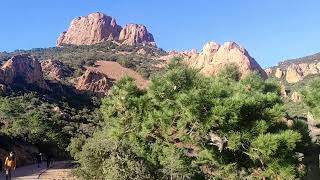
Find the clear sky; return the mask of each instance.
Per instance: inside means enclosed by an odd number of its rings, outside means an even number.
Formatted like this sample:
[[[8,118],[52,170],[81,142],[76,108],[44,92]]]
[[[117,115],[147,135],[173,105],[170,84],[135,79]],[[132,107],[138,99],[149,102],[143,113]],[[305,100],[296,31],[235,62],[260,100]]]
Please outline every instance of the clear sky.
[[[0,51],[12,51],[16,49],[27,49],[41,47],[54,47],[57,38],[61,32],[66,30],[72,20],[76,17],[99,11],[116,18],[117,22],[122,26],[128,23],[140,23],[145,25],[154,36],[158,46],[166,50],[189,50],[193,48],[201,49],[205,42],[214,41],[221,43],[228,41],[234,41],[244,46],[255,59],[264,67],[275,65],[281,60],[309,55],[320,51],[320,0],[315,0],[1,0],[0,7]]]

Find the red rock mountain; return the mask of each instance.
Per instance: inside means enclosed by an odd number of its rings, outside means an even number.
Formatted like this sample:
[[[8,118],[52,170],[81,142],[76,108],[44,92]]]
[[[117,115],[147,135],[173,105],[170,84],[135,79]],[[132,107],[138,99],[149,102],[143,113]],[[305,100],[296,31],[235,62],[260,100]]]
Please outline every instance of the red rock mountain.
[[[118,41],[119,39],[126,44],[133,45],[143,43],[147,43],[154,44],[154,40],[152,34],[150,34],[145,26],[136,24],[130,24],[126,25],[124,29],[116,23],[115,19],[102,13],[96,12],[98,13],[93,13],[86,16],[79,17],[73,20],[68,30],[60,35],[57,41],[57,46],[61,46],[69,44],[76,45],[90,45],[110,40]]]
[[[227,42],[222,45],[214,42],[208,42],[203,48],[202,53],[197,53],[195,49],[189,52],[183,52],[181,53],[177,52],[173,52],[165,58],[169,59],[173,57],[182,57],[187,65],[193,68],[200,70],[200,73],[207,75],[213,75],[217,73],[227,65],[234,64],[238,66],[242,77],[244,77],[253,71],[258,72],[262,78],[266,79],[267,75],[266,73],[255,60],[255,59],[251,57],[247,51],[242,47],[234,42]]]
[[[155,45],[153,35],[147,31],[147,29],[144,25],[138,24],[127,24],[122,30],[120,33],[119,40],[120,42],[123,41],[123,44],[131,45],[140,44],[150,44]]]
[[[0,69],[0,81],[2,84],[9,85],[13,84],[17,82],[23,82],[29,84],[34,84],[44,89],[49,89],[49,88],[44,79],[40,63],[39,62],[36,58],[32,56],[27,54],[22,54],[24,55],[16,55],[14,56],[5,63]]]

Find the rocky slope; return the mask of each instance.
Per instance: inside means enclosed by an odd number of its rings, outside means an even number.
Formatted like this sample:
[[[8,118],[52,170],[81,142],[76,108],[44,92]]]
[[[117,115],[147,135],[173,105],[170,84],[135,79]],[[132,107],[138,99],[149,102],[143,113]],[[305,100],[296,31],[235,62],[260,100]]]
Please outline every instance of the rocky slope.
[[[89,70],[86,70],[84,74],[75,80],[75,86],[80,92],[82,91],[91,93],[100,97],[106,96],[108,92],[111,88],[114,82],[114,80],[109,78],[108,76],[104,74],[97,71],[92,70],[88,69]]]
[[[242,77],[244,77],[253,71],[255,71],[260,74],[262,78],[267,78],[267,74],[254,59],[249,54],[244,48],[234,42],[227,42],[222,45],[214,42],[209,42],[205,44],[201,53],[197,53],[195,49],[194,49],[189,52],[172,52],[167,56],[163,59],[170,59],[173,57],[179,57],[183,58],[186,64],[193,68],[201,70],[199,72],[208,75],[214,75],[217,73],[227,65],[234,64],[239,67],[240,72]]]
[[[69,28],[66,32],[61,33],[57,41],[57,46],[61,46],[70,44],[75,45],[90,45],[99,43],[107,41],[117,41],[119,40],[125,44],[130,45],[145,43],[155,45],[154,40],[152,34],[148,32],[146,27],[144,25],[132,24],[127,25],[123,28],[117,24],[115,19],[102,13],[96,12],[98,13],[93,13],[86,16],[79,17],[73,20]]]

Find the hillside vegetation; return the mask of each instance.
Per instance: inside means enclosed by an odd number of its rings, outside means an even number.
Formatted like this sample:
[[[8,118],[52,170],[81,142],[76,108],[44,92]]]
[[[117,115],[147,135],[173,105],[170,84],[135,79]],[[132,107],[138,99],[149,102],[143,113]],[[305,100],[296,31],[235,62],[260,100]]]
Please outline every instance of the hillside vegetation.
[[[96,61],[102,60],[111,61],[115,61],[124,66],[135,70],[147,78],[152,74],[160,70],[160,69],[155,66],[160,62],[156,59],[167,53],[161,49],[151,46],[134,45],[136,46],[121,45],[114,42],[109,41],[102,43],[93,45],[69,46],[62,47],[44,48],[39,48],[28,50],[17,50],[13,52],[9,53],[5,52],[0,53],[0,61],[5,61],[12,57],[12,56],[16,54],[27,53],[31,54],[35,56],[40,60],[54,59],[59,60],[73,68],[75,71],[75,77],[79,76],[82,72],[84,66],[93,66]]]

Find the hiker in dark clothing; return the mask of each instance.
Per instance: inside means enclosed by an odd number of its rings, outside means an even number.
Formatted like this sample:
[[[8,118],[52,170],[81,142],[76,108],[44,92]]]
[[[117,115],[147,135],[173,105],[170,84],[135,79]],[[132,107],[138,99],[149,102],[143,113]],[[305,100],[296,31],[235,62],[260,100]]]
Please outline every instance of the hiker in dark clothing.
[[[42,160],[42,153],[38,153],[36,157],[38,168],[40,168]]]
[[[49,152],[48,154],[47,152],[46,157],[47,168],[49,168],[51,164],[52,158],[52,156]]]

